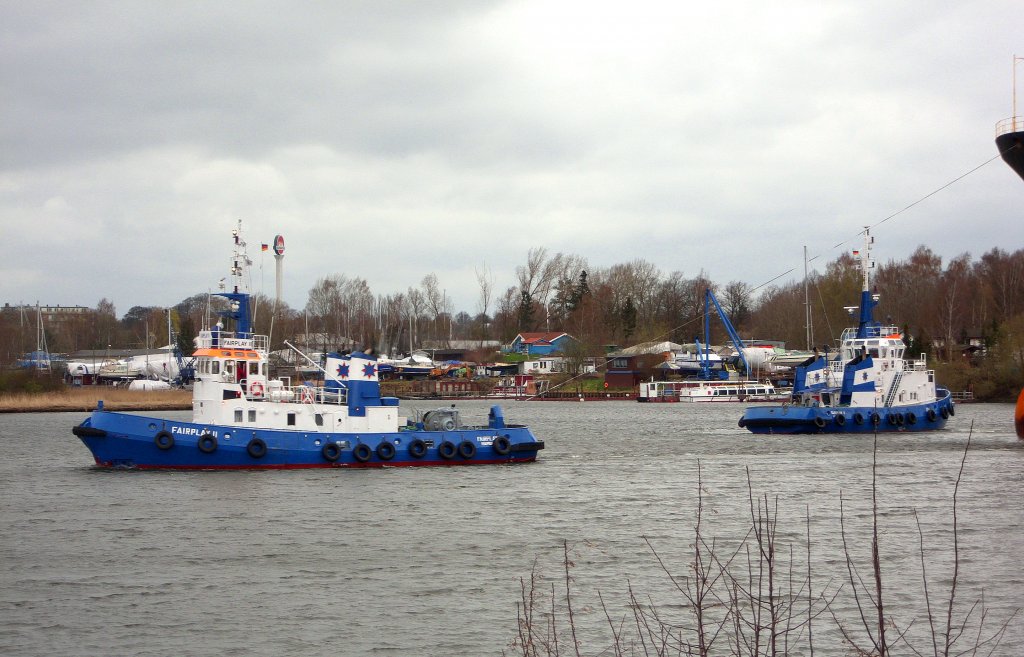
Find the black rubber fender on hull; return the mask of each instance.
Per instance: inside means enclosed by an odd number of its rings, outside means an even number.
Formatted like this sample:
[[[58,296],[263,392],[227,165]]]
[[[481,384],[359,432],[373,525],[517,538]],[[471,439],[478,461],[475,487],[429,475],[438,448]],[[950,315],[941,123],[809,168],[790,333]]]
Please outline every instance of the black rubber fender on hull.
[[[107,436],[107,431],[90,426],[78,425],[72,428],[72,434],[81,438],[90,437],[102,438]]]
[[[744,418],[744,427],[752,431],[756,429],[777,429],[781,432],[788,433],[804,432],[811,433],[816,433],[825,426],[824,424],[818,425],[814,420],[822,418],[815,418],[799,419],[778,417],[780,418]]]
[[[545,447],[544,441],[540,440],[532,442],[515,443],[510,446],[510,451],[514,453],[522,452],[535,451],[544,449]]]

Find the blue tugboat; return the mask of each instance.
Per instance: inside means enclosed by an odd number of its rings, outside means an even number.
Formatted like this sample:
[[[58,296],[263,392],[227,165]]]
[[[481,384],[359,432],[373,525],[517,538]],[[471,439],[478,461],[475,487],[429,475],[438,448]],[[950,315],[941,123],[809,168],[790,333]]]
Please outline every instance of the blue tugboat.
[[[432,410],[414,419],[400,418],[398,398],[381,397],[376,356],[364,352],[327,355],[323,386],[293,385],[288,379],[270,378],[268,367],[268,337],[251,333],[248,292],[245,287],[249,263],[239,228],[234,231],[231,291],[218,293],[229,301],[229,310],[222,314],[235,326],[231,333],[218,327],[201,331],[196,341],[192,422],[105,411],[102,404],[73,431],[91,451],[97,466],[119,468],[227,469],[290,469],[299,468],[470,465],[533,462],[544,445],[526,426],[506,424],[500,406],[492,406],[486,426],[465,426],[455,407]]]
[[[844,330],[838,355],[834,360],[819,354],[796,368],[795,383],[790,401],[779,405],[748,407],[738,424],[757,434],[834,433],[858,433],[937,430],[943,428],[955,410],[949,390],[936,387],[934,371],[927,369],[926,357],[908,361],[903,358],[906,348],[898,327],[884,326],[873,319],[873,309],[878,303],[878,296],[869,291],[870,250],[874,240],[865,227],[865,246],[859,253],[863,279],[858,327]]]

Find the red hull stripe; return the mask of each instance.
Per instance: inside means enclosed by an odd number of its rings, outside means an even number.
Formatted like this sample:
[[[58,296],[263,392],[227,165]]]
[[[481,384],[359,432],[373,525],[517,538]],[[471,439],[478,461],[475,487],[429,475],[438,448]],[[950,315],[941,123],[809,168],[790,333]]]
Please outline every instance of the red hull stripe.
[[[322,468],[337,468],[341,469],[360,468],[409,467],[431,467],[485,465],[530,462],[535,461],[536,457],[481,460],[411,462],[402,462],[332,463],[328,462],[320,463],[286,464],[252,465],[135,465],[125,469],[166,470],[288,470]],[[97,466],[108,468],[118,467],[107,462],[103,462],[96,459]]]

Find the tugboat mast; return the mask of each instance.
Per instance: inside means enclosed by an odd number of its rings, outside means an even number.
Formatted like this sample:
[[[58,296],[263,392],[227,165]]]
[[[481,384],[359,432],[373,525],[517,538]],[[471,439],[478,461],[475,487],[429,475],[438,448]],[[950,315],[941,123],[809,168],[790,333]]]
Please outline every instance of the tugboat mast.
[[[864,246],[860,253],[860,257],[862,273],[862,292],[870,291],[870,276],[869,272],[871,263],[870,257],[871,247],[873,243],[873,239],[870,235],[870,227],[865,225],[864,232]]]
[[[238,220],[236,228],[232,230],[234,246],[230,271],[230,292],[221,291],[216,294],[229,300],[229,309],[220,313],[225,317],[235,321],[235,331],[243,338],[251,337],[251,319],[249,309],[250,297],[247,282],[248,269],[252,262],[246,252],[246,243],[241,236],[241,220]]]
[[[865,338],[870,337],[870,329],[874,328],[876,336],[878,323],[874,321],[873,310],[878,301],[878,295],[871,294],[870,287],[870,270],[875,265],[871,258],[871,249],[874,239],[870,234],[870,226],[864,226],[864,246],[861,251],[853,253],[859,256],[862,273],[862,289],[860,305],[860,313],[856,338]]]

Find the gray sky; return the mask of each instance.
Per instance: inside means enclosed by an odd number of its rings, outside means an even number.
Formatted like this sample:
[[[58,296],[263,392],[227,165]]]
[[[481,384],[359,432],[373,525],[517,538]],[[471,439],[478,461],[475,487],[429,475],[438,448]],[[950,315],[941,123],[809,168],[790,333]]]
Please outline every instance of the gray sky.
[[[828,262],[863,225],[875,224],[996,155],[993,125],[1012,113],[1012,56],[1024,54],[1024,4],[1018,0],[975,2],[910,1],[668,2],[273,2],[2,2],[0,8],[0,230],[7,252],[0,265],[0,301],[90,306],[107,296],[122,314],[135,305],[168,305],[212,288],[225,273],[230,230],[239,218],[254,249],[280,232],[287,239],[285,300],[300,309],[317,278],[334,272],[366,278],[375,294],[403,291],[433,271],[459,310],[477,311],[475,268],[489,267],[503,291],[532,246],[584,256],[594,268],[644,258],[663,270],[758,285],[790,269],[802,276],[802,245]],[[922,242],[945,257],[1024,247],[1024,183],[999,159],[875,229],[878,260],[903,259]],[[266,257],[265,292],[273,294],[273,258]],[[1019,102],[1024,107],[1024,68],[1018,65]]]

